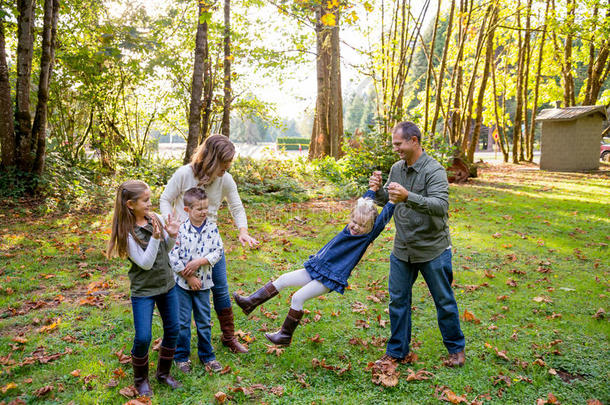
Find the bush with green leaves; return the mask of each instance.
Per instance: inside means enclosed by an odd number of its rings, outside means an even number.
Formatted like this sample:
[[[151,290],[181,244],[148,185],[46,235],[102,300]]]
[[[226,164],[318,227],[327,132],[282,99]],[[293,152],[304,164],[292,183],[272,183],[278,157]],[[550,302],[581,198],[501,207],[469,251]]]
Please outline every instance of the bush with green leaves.
[[[249,196],[262,196],[271,198],[280,201],[303,201],[308,199],[306,189],[302,184],[308,171],[307,166],[302,159],[294,160],[284,160],[275,158],[255,159],[248,157],[238,157],[234,161],[231,167],[230,171],[239,189],[243,199],[247,201],[253,199]]]

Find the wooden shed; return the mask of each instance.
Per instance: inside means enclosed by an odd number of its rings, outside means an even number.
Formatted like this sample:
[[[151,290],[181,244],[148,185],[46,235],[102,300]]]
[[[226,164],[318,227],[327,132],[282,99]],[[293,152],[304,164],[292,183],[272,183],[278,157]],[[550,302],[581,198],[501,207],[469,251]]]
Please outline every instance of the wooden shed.
[[[552,171],[570,171],[593,170],[599,169],[600,144],[603,122],[606,118],[606,110],[604,106],[576,106],[563,108],[547,109],[542,110],[537,117],[536,121],[542,122],[541,141],[540,169]]]

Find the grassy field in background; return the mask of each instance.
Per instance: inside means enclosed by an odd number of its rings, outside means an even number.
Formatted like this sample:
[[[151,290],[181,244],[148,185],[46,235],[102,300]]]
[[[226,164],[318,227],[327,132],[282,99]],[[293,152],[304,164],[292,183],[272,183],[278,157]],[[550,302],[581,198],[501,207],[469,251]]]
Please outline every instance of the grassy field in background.
[[[218,360],[226,368],[223,374],[207,374],[192,354],[196,370],[188,377],[175,370],[174,374],[185,386],[175,392],[152,381],[155,404],[202,404],[221,401],[225,392],[227,402],[295,404],[370,403],[415,404],[452,402],[457,403],[535,404],[539,398],[550,403],[583,404],[590,400],[610,403],[610,324],[608,320],[610,288],[610,170],[590,174],[541,172],[534,166],[497,165],[481,170],[480,178],[450,188],[450,223],[453,241],[454,288],[467,341],[467,364],[459,370],[441,366],[446,354],[437,325],[433,302],[421,277],[417,279],[413,297],[413,350],[419,359],[413,364],[399,365],[399,383],[393,387],[374,385],[368,365],[382,355],[389,332],[387,277],[394,232],[393,222],[378,238],[350,278],[351,287],[343,296],[333,293],[306,303],[307,313],[289,348],[280,351],[268,346],[262,332],[279,328],[287,311],[292,290],[286,290],[247,317],[236,307],[236,329],[250,348],[248,355],[232,355],[221,345],[217,319],[214,314],[212,334]],[[0,403],[126,403],[132,374],[128,358],[133,332],[126,262],[106,260],[102,254],[108,235],[110,208],[58,216],[40,215],[35,206],[2,206],[0,219]],[[218,218],[227,254],[230,291],[250,293],[281,273],[297,269],[344,226],[352,201],[317,200],[295,204],[260,203],[247,206],[251,233],[263,243],[257,251],[240,247],[226,207]],[[161,337],[161,318],[154,316],[153,339]],[[421,370],[429,372],[424,380],[408,378]],[[150,358],[156,364],[156,352]]]

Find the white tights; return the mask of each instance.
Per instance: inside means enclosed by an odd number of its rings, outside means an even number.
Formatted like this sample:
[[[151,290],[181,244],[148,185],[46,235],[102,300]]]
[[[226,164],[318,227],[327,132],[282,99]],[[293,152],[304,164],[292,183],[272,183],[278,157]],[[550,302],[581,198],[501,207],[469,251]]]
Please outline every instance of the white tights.
[[[274,287],[279,291],[290,286],[301,286],[301,288],[292,295],[291,308],[297,310],[302,310],[304,302],[312,298],[314,298],[329,292],[330,290],[317,280],[313,280],[305,268],[284,274],[274,281],[273,282]]]

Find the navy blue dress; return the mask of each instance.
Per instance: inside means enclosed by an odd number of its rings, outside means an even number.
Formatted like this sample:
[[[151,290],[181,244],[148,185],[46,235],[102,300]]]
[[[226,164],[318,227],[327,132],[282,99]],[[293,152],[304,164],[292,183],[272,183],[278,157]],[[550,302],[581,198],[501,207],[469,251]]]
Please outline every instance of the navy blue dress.
[[[343,294],[348,284],[347,279],[364,254],[367,248],[383,230],[392,217],[395,205],[389,201],[378,216],[370,233],[355,236],[351,235],[347,226],[339,233],[319,251],[314,255],[310,256],[308,260],[304,263],[304,267],[308,272],[311,278],[320,282],[326,287],[333,291]],[[369,189],[362,197],[374,199],[376,194]]]

